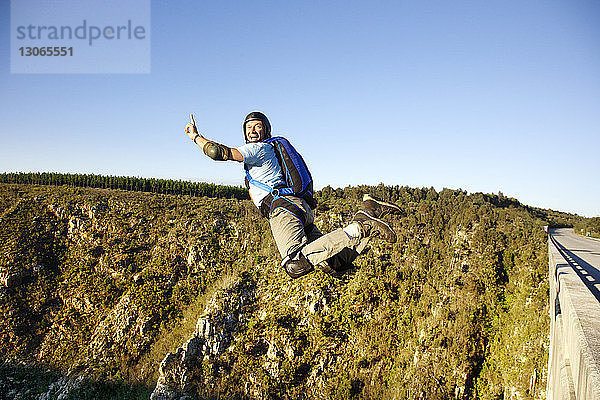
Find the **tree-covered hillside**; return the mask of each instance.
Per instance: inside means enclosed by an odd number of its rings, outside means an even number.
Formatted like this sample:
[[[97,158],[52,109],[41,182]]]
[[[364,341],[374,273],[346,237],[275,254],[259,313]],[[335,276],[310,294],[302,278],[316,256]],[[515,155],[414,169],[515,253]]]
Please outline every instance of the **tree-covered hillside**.
[[[574,223],[574,232],[584,236],[588,236],[598,238],[600,238],[600,217],[594,217],[592,218],[587,218],[581,219]]]
[[[503,196],[385,186],[338,189],[326,188],[319,192],[315,223],[324,233],[347,223],[359,206],[363,193],[369,192],[399,204],[405,213],[392,219],[399,240],[392,245],[373,240],[370,251],[356,261],[357,268],[339,280],[319,271],[293,281],[283,271],[268,226],[248,200],[140,193],[116,190],[10,184],[0,184],[0,351],[2,355],[0,394],[17,398],[148,398],[158,380],[173,399],[185,393],[205,398],[307,399],[326,398],[531,399],[544,397],[548,339],[547,244],[543,227],[550,219],[544,210],[531,209]],[[188,370],[182,371],[177,354],[187,354]],[[192,363],[191,343],[202,343]],[[176,349],[190,339],[185,351]]]

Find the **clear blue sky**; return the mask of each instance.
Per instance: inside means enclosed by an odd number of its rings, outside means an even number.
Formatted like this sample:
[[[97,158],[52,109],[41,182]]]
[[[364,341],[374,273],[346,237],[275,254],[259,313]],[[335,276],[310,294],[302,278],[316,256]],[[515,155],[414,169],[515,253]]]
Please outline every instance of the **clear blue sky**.
[[[317,187],[383,183],[391,185],[461,189],[471,192],[503,193],[529,205],[600,217],[600,4],[596,1],[453,1],[361,1],[273,1],[263,2],[151,1],[151,74],[10,74],[10,9],[8,0],[0,3],[0,53],[3,59],[0,65],[0,171],[57,171],[169,178],[242,185],[243,175],[240,163],[214,163],[194,147],[182,130],[192,111],[204,135],[232,146],[242,145],[240,122],[247,112],[258,108],[269,114],[275,133],[289,137],[309,162]]]

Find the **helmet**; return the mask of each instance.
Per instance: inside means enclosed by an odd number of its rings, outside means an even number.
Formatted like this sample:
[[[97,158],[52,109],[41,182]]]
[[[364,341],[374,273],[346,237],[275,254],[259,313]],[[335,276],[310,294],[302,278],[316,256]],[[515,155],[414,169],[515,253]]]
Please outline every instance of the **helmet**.
[[[244,137],[246,143],[248,143],[248,138],[247,140],[245,128],[247,122],[257,120],[263,122],[264,135],[263,140],[271,137],[271,125],[267,117],[261,112],[257,111],[253,111],[246,116],[242,126],[242,130]]]

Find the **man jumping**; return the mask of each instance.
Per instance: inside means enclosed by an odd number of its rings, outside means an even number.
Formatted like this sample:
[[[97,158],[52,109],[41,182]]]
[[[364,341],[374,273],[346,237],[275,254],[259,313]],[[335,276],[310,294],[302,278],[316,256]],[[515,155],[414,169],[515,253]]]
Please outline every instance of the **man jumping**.
[[[243,162],[249,178],[260,183],[256,185],[248,185],[251,199],[264,216],[268,218],[272,233],[282,258],[282,267],[291,278],[298,278],[310,272],[317,266],[337,277],[353,266],[352,261],[365,250],[369,237],[379,237],[389,242],[395,242],[396,236],[391,226],[381,219],[384,215],[402,211],[397,205],[380,200],[368,194],[364,194],[362,208],[354,216],[350,224],[324,235],[314,224],[313,210],[307,199],[293,195],[284,195],[285,204],[281,206],[274,206],[273,196],[282,197],[277,194],[275,189],[270,191],[266,188],[280,188],[287,186],[273,145],[264,141],[271,138],[271,125],[267,117],[261,112],[255,111],[248,114],[241,125],[246,144],[236,148],[232,148],[209,140],[199,134],[194,122],[186,124],[185,132],[203,151],[206,155],[216,161],[232,161]],[[314,209],[316,202],[311,202]]]

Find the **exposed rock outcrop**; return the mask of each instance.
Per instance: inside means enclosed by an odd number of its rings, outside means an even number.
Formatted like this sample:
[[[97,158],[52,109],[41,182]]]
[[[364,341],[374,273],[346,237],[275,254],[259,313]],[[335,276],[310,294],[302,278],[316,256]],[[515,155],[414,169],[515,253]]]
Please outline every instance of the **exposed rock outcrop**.
[[[246,279],[239,279],[215,294],[206,307],[203,315],[199,318],[194,335],[182,346],[172,353],[167,354],[160,366],[159,371],[160,375],[156,388],[151,396],[151,400],[182,400],[190,398],[191,394],[197,391],[197,385],[204,381],[203,377],[204,371],[211,371],[218,367],[212,364],[218,356],[227,350],[241,326],[245,323],[246,314],[253,303],[255,298],[255,286],[253,282]]]

